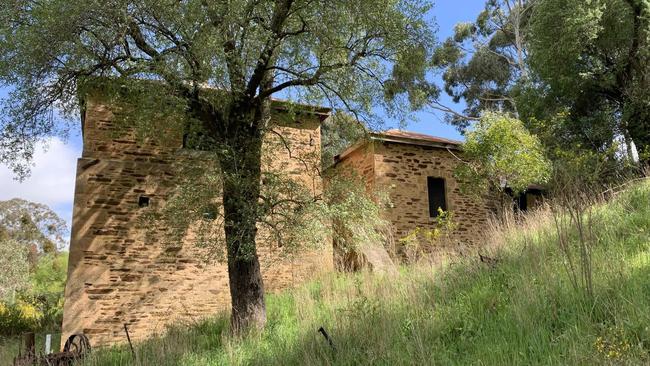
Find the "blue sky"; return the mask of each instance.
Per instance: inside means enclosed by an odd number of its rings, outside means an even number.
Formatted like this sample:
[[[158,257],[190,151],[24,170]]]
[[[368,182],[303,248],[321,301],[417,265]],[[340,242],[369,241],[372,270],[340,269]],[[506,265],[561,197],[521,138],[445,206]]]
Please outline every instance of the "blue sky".
[[[31,177],[22,183],[14,180],[12,172],[0,165],[0,200],[5,200],[17,197],[32,201],[46,204],[56,211],[70,225],[72,218],[72,208],[76,167],[76,159],[81,156],[82,142],[79,130],[72,133],[67,141],[56,139],[49,140],[47,150],[39,149],[36,153]],[[435,19],[438,26],[438,39],[442,41],[451,35],[455,24],[462,21],[473,21],[484,7],[484,0],[437,0],[431,15]],[[413,131],[455,139],[463,139],[457,130],[444,122],[443,113],[419,113],[415,116],[416,122],[409,124],[406,129]],[[454,105],[448,96],[443,95],[441,102],[458,110],[462,110],[463,105]],[[7,89],[0,89],[0,99],[7,94]],[[386,127],[395,127],[389,121]],[[437,82],[442,85],[438,77]]]

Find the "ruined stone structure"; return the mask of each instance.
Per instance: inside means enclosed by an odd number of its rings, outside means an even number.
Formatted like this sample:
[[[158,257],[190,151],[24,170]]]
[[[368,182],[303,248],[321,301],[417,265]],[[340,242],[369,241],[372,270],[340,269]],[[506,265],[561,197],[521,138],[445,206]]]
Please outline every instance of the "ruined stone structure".
[[[162,204],[170,195],[177,179],[173,162],[191,164],[194,155],[182,148],[182,137],[168,139],[171,143],[161,144],[157,141],[135,139],[132,131],[115,134],[114,111],[96,98],[86,97],[82,112],[83,156],[78,160],[69,261],[68,280],[66,285],[62,341],[74,333],[86,333],[93,347],[126,341],[124,324],[128,325],[131,338],[137,341],[156,333],[163,333],[167,325],[181,321],[194,321],[230,308],[227,267],[225,263],[205,262],[204,250],[187,244],[169,247],[148,238],[139,218],[147,211]],[[329,114],[329,110],[309,107],[288,123],[277,124],[274,128],[279,134],[267,134],[264,155],[272,154],[274,164],[281,164],[283,170],[317,195],[322,188],[321,176],[304,163],[307,158],[320,162],[320,124]],[[332,248],[326,246],[319,250],[305,251],[293,259],[282,256],[273,244],[261,242],[258,247],[266,291],[273,292],[299,283],[319,272],[333,269]],[[274,118],[283,113],[283,103],[274,103]],[[276,140],[281,134],[285,138],[280,145]]]
[[[454,171],[460,162],[460,142],[421,134],[396,130],[390,130],[382,133],[373,133],[366,139],[352,146],[336,157],[333,169],[337,175],[353,171],[364,181],[368,189],[387,192],[393,206],[387,209],[386,218],[392,223],[396,239],[402,238],[414,232],[417,228],[432,229],[438,227],[438,208],[452,212],[455,227],[443,245],[450,247],[461,245],[480,245],[489,216],[493,210],[492,202],[461,193],[459,183],[454,176]]]

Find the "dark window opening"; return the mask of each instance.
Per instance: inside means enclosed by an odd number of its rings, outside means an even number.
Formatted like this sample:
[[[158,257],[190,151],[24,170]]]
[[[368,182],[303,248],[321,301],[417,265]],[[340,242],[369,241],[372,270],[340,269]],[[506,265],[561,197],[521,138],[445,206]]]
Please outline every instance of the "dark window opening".
[[[505,190],[505,193],[511,197],[513,201],[513,209],[516,211],[524,212],[535,208],[540,205],[544,198],[544,191],[540,189],[535,188],[531,188],[527,189],[517,194],[510,188],[508,186]]]
[[[203,219],[207,221],[211,221],[216,220],[216,219],[218,215],[218,209],[216,205],[209,205],[204,208],[203,213]]]
[[[188,148],[189,142],[189,133],[184,133],[182,139],[182,148]]]
[[[140,196],[138,200],[138,206],[142,208],[144,207],[148,207],[150,203],[150,198],[147,196]]]
[[[523,193],[519,195],[517,199],[517,206],[518,206],[520,211],[527,211],[528,209],[528,201],[526,193]]]
[[[440,213],[439,210],[447,211],[446,197],[445,190],[445,182],[444,178],[432,177],[427,177],[428,198],[429,206],[429,213],[430,217],[438,217]]]

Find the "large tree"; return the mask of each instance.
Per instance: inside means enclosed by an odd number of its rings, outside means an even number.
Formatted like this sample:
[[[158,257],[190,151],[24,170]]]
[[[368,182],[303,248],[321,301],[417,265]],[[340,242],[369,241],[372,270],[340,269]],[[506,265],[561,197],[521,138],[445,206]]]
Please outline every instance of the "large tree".
[[[538,136],[552,159],[560,160],[595,152],[611,167],[602,172],[620,170],[619,140],[628,148],[626,156],[633,156],[632,141],[643,152],[648,144],[650,106],[648,102],[648,41],[649,27],[647,2],[633,0],[487,0],[485,9],[474,22],[456,24],[454,36],[446,40],[434,54],[433,63],[443,71],[446,92],[457,102],[467,103],[463,114],[449,113],[450,121],[463,130],[485,110],[507,111],[520,119],[530,131]]]
[[[46,205],[32,202],[21,199],[15,198],[7,201],[0,201],[0,266],[2,270],[0,274],[0,300],[5,300],[9,296],[15,295],[16,291],[28,288],[30,272],[38,269],[40,260],[52,261],[47,258],[55,258],[59,252],[65,245],[68,231],[66,222],[62,219]],[[39,281],[44,283],[48,281]]]
[[[217,160],[222,183],[225,235],[232,307],[232,326],[234,330],[266,324],[264,293],[256,247],[256,237],[259,212],[262,140],[269,129],[271,97],[277,96],[294,101],[327,103],[336,108],[344,108],[358,118],[372,118],[371,106],[383,105],[393,114],[422,105],[433,90],[425,79],[433,28],[424,19],[430,5],[426,1],[412,0],[317,1],[309,0],[93,0],[79,1],[57,0],[3,0],[0,18],[0,82],[13,88],[4,105],[0,136],[0,159],[22,173],[21,158],[29,158],[35,141],[58,131],[52,111],[75,113],[77,88],[91,78],[108,77],[115,79],[122,95],[138,95],[153,90],[142,86],[142,79],[156,81],[155,103],[141,103],[134,111],[150,117],[163,110],[175,109],[199,126]],[[170,118],[141,118],[157,129]]]
[[[435,67],[441,69],[445,92],[452,97],[454,102],[463,102],[467,105],[462,114],[448,110],[448,120],[462,130],[469,126],[470,122],[478,119],[484,110],[497,110],[517,113],[516,98],[521,87],[531,81],[528,59],[529,23],[536,0],[487,0],[485,8],[473,22],[462,22],[455,25],[453,36],[445,40],[435,51],[432,62]]]
[[[642,152],[650,152],[650,47],[650,3],[643,0],[538,0],[530,23],[530,63],[545,87],[538,88],[534,94],[548,97],[565,116],[559,119],[577,135],[584,134],[589,136],[583,140],[588,148],[598,150],[614,136],[624,136],[627,142],[633,141]]]
[[[46,205],[28,201],[17,198],[5,201],[0,201],[0,240],[4,238],[14,240],[30,250],[41,253],[53,253],[61,249],[65,246],[67,239],[68,231],[66,222],[62,219]]]

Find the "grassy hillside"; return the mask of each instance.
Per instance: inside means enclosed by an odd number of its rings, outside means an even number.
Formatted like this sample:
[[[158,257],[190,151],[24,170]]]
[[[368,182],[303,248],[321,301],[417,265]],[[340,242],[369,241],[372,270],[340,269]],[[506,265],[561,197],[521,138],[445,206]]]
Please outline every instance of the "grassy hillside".
[[[596,239],[593,255],[594,297],[590,298],[571,286],[554,235],[553,217],[547,212],[540,212],[516,227],[502,228],[490,234],[490,248],[482,252],[499,261],[492,265],[481,263],[476,253],[453,259],[442,265],[422,265],[401,269],[399,276],[383,276],[370,274],[332,275],[303,287],[268,298],[268,329],[263,333],[235,341],[227,336],[227,317],[222,317],[200,324],[172,329],[167,335],[137,346],[137,362],[133,362],[127,348],[121,348],[96,352],[87,365],[118,365],[127,364],[150,365],[295,365],[328,364],[345,365],[370,364],[512,365],[545,364],[650,364],[650,184],[640,184],[626,191],[611,202],[596,209],[594,232]],[[334,342],[333,349],[316,330],[322,326],[329,332]]]

